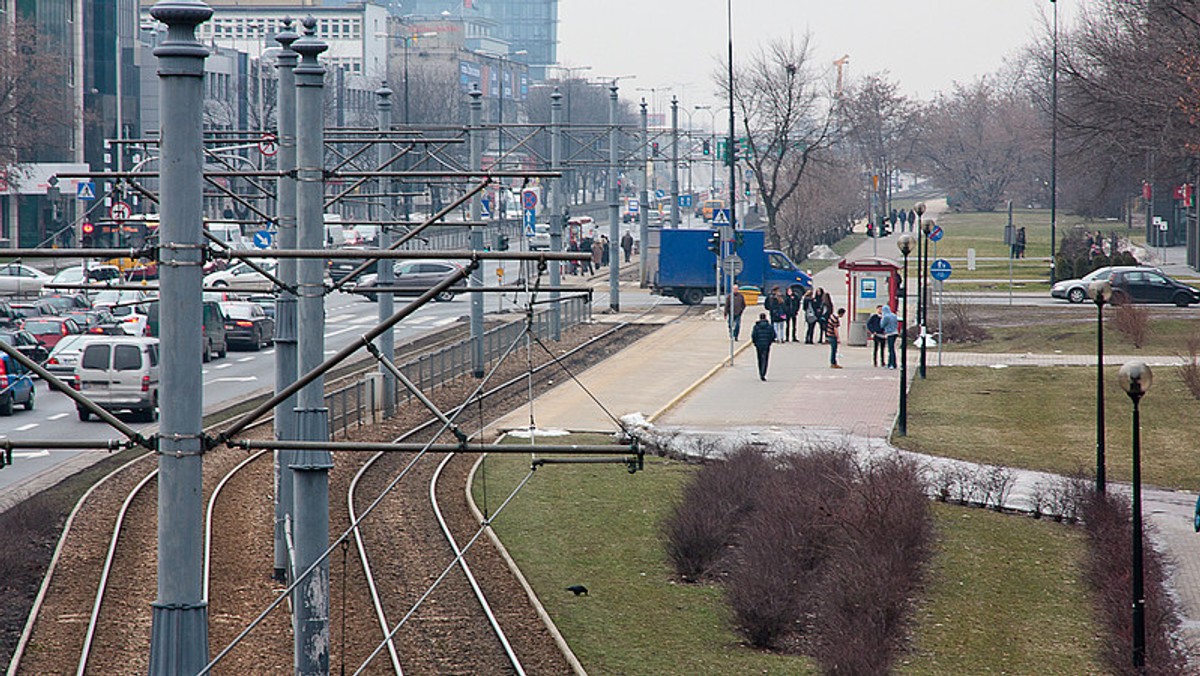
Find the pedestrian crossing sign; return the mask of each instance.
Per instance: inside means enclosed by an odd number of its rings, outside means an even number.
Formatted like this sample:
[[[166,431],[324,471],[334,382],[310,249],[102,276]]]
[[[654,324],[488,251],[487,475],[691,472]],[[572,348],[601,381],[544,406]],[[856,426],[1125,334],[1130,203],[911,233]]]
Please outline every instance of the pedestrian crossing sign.
[[[82,181],[77,184],[77,191],[76,196],[78,200],[92,200],[96,199],[95,194],[95,184],[91,181]]]
[[[714,225],[730,225],[730,213],[729,209],[718,209],[713,210],[712,223]]]

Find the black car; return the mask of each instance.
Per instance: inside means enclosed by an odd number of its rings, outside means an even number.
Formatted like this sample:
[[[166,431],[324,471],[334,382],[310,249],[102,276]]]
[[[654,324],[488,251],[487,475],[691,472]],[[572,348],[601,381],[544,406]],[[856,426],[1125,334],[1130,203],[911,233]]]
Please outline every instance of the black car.
[[[407,296],[421,295],[451,275],[459,272],[464,268],[456,262],[440,260],[414,260],[397,262],[394,266],[395,282],[388,288],[393,288],[396,295]],[[379,286],[376,274],[363,275],[361,282],[355,286],[354,291],[366,295],[369,300],[377,301],[377,293],[373,290]],[[435,300],[444,302],[453,300],[456,294],[448,289],[437,295]],[[465,278],[461,278],[453,286],[458,287],[466,287]]]
[[[364,258],[356,258],[354,259],[330,259],[328,262],[328,270],[331,280],[336,284],[368,260]],[[338,251],[363,251],[362,247],[346,247]],[[359,278],[363,275],[376,272],[374,266],[371,266],[362,273],[360,273]]]
[[[1113,303],[1127,302],[1146,303],[1172,303],[1182,308],[1194,303],[1200,303],[1200,290],[1177,281],[1155,268],[1115,267],[1109,276],[1113,289]]]
[[[252,302],[229,301],[219,304],[225,316],[226,341],[231,345],[243,345],[257,351],[264,346],[272,343],[274,332],[274,321],[266,315],[261,306]]]
[[[25,330],[11,327],[0,328],[0,340],[15,347],[24,355],[39,364],[44,363],[48,357],[49,351],[42,342],[37,339],[33,334]]]

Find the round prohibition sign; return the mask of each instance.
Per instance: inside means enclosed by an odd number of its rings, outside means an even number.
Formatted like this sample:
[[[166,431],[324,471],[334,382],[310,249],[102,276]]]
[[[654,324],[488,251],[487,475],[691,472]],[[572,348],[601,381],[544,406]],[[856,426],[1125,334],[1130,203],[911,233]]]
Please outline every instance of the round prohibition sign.
[[[124,202],[117,201],[110,208],[109,215],[111,220],[118,223],[122,223],[130,218],[132,214],[130,206]]]
[[[273,156],[277,154],[278,150],[277,138],[274,134],[268,133],[262,136],[258,143],[258,148],[263,155],[268,156]]]

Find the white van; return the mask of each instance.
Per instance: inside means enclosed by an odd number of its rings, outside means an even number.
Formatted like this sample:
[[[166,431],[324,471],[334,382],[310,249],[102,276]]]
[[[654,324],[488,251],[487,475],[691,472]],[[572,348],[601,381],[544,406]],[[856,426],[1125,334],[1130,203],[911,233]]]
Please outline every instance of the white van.
[[[206,228],[210,234],[233,249],[247,249],[251,248],[250,243],[244,236],[241,229],[241,226],[237,223],[217,221],[210,221],[206,223]]]
[[[341,214],[331,214],[327,213],[323,215],[325,234],[325,244],[326,248],[338,248],[346,245],[346,239],[345,228]]]
[[[110,411],[130,410],[139,421],[152,422],[157,418],[159,400],[158,393],[160,381],[159,339],[112,335],[96,335],[88,338],[84,341],[75,373],[74,387],[103,409]],[[77,405],[78,418],[82,421],[90,420],[91,411]]]

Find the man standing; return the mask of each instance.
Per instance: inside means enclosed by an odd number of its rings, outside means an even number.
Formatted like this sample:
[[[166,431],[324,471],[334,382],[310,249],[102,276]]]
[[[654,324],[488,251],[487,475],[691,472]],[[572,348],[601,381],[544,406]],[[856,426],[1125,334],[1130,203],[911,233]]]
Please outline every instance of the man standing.
[[[886,367],[886,362],[884,350],[886,342],[886,339],[882,329],[882,310],[883,306],[879,305],[867,320],[866,329],[873,346],[872,359],[874,367]]]
[[[755,324],[752,331],[752,341],[756,349],[758,368],[761,380],[765,381],[768,364],[769,354],[772,345],[776,338],[776,332],[766,313],[760,313],[759,319]]]
[[[630,262],[634,241],[630,232],[626,231],[619,242],[624,254],[624,263],[628,264]]]
[[[884,305],[882,308],[882,317],[881,326],[882,332],[886,339],[888,352],[887,369],[897,369],[895,344],[899,333],[899,322],[898,318],[891,309],[889,305]]]
[[[841,320],[845,313],[845,308],[838,308],[836,313],[831,313],[826,322],[826,338],[830,346],[830,360],[831,368],[838,369],[843,367],[837,363],[838,344],[839,342],[838,331]]]
[[[739,340],[742,315],[746,306],[744,295],[739,292],[738,286],[734,285],[731,293],[727,295],[724,307],[724,314],[728,321],[731,335],[735,341]]]

